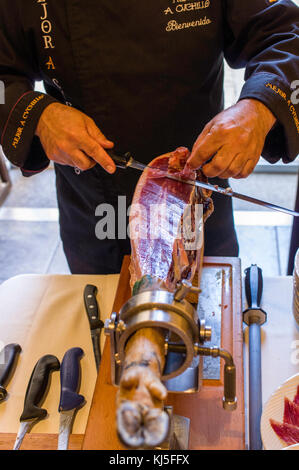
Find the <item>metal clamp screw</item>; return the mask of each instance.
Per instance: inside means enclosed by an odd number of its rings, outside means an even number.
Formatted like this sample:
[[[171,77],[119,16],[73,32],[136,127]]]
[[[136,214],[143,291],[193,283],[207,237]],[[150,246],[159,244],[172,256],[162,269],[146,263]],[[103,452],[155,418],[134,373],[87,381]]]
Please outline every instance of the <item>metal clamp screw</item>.
[[[194,294],[198,294],[201,292],[200,288],[194,287],[191,282],[190,282],[186,280],[182,280],[177,284],[177,288],[175,293],[174,296],[174,300],[179,302],[185,299],[189,292],[196,293]]]

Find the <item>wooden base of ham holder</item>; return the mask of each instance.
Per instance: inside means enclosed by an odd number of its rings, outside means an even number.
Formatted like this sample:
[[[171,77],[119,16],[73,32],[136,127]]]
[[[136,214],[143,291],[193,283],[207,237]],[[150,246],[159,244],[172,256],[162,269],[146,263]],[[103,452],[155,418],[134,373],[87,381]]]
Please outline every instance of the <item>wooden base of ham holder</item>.
[[[174,414],[190,418],[190,430],[189,449],[204,449],[215,450],[226,449],[241,450],[245,449],[244,391],[243,366],[243,335],[242,324],[240,260],[235,258],[216,258],[206,257],[204,261],[201,283],[201,291],[208,289],[213,279],[219,291],[219,305],[221,312],[221,347],[232,353],[237,371],[237,389],[238,407],[236,411],[230,412],[223,410],[222,406],[223,386],[223,364],[220,365],[220,379],[210,380],[203,380],[203,386],[199,393],[185,394],[179,394],[169,393],[167,405],[172,406]],[[107,338],[88,421],[85,437],[83,443],[83,450],[122,450],[126,449],[117,437],[115,418],[116,413],[115,400],[117,388],[111,384],[110,343]],[[131,294],[129,283],[129,257],[126,257],[123,264],[120,279],[113,310],[118,312],[124,303],[130,298]],[[212,310],[207,313],[212,320],[216,315]]]

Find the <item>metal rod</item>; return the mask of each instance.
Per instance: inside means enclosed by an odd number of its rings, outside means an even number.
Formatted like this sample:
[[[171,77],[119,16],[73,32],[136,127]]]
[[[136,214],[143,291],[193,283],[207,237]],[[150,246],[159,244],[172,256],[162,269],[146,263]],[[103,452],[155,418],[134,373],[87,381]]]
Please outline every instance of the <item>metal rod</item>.
[[[260,326],[256,323],[251,323],[249,327],[249,440],[250,450],[262,450],[262,444],[260,432],[260,424],[262,409],[262,390],[261,367],[261,335]]]
[[[224,390],[223,405],[224,409],[232,411],[236,409],[237,405],[236,392],[236,370],[233,359],[232,355],[226,350],[214,347],[211,348],[203,347],[196,345],[195,350],[196,354],[202,356],[221,357],[225,361],[224,374]],[[168,351],[179,353],[185,353],[186,349],[185,345],[171,342],[172,343],[168,343]]]

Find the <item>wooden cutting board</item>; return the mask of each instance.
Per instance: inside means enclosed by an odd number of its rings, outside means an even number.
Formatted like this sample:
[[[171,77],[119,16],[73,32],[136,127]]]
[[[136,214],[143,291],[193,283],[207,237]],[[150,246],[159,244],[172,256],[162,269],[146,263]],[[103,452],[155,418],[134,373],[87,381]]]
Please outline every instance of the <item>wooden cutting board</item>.
[[[174,413],[187,417],[191,419],[189,449],[207,449],[211,450],[222,449],[245,450],[244,388],[243,367],[243,341],[242,324],[240,260],[236,258],[217,258],[205,257],[204,262],[201,290],[204,289],[205,270],[216,270],[220,290],[221,324],[221,347],[230,351],[233,355],[237,370],[237,387],[238,409],[232,413],[222,409],[223,384],[223,364],[221,360],[220,380],[204,380],[202,389],[198,393],[192,394],[177,394],[169,393],[167,404],[173,406]],[[117,388],[112,385],[110,371],[110,343],[107,339],[97,381],[82,449],[89,450],[124,450],[125,448],[119,440],[116,432],[115,417],[115,400]],[[123,264],[113,310],[118,312],[123,305],[131,296],[129,284],[129,257],[126,257]],[[212,317],[214,312],[208,312]],[[207,277],[207,282],[211,282]],[[207,283],[206,288],[210,288]]]
[[[33,433],[25,435],[22,445],[21,450],[57,450],[58,440],[58,434]],[[10,434],[0,433],[0,450],[12,450],[16,439],[16,434]],[[70,435],[69,445],[68,450],[81,450],[84,435]]]

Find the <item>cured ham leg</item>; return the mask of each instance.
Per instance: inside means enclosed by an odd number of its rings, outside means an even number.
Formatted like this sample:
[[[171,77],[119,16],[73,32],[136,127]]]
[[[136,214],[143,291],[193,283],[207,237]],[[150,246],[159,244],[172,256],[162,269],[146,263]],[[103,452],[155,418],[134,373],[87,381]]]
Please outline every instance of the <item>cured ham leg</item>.
[[[195,179],[204,177],[184,167],[190,153],[186,148],[180,148],[174,152],[157,158],[151,162],[150,167],[143,172],[135,191],[130,219],[130,228],[132,251],[130,272],[133,295],[144,290],[163,288],[173,291],[178,281],[185,279],[192,280],[200,265],[202,246],[199,222],[203,231],[202,221],[206,219],[213,209],[213,205],[208,193],[197,189],[190,185],[165,178],[165,172],[169,172],[182,178]],[[169,425],[168,415],[164,412],[164,402],[167,396],[167,391],[161,381],[165,362],[164,350],[165,332],[158,328],[144,328],[137,331],[128,341],[125,351],[125,359],[117,399],[117,426],[119,435],[126,445],[134,447],[155,447],[162,443],[167,436]],[[203,210],[203,217],[196,212],[198,208]]]
[[[167,171],[174,176],[191,180],[199,179],[207,181],[202,174],[184,167],[189,156],[189,151],[185,148],[179,148],[175,152],[158,157],[151,162],[150,167],[144,171],[136,187],[130,218],[130,230],[132,254],[131,271],[131,287],[145,275],[150,275],[157,280],[160,280],[167,289],[174,290],[177,282],[183,279],[192,280],[199,265],[202,243],[203,223],[213,210],[213,204],[210,198],[210,192],[196,188],[191,185],[171,180],[164,176]]]
[[[167,396],[167,390],[161,382],[161,376],[164,366],[164,334],[162,330],[149,328],[145,328],[137,331],[129,340],[125,350],[126,357],[120,384],[120,388],[117,397],[117,425],[119,434],[124,443],[133,447],[154,447],[164,441],[167,436],[168,430],[168,416],[163,410],[163,403]]]

